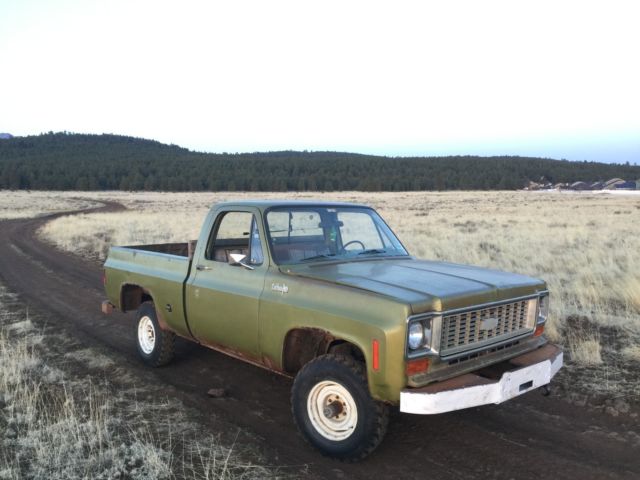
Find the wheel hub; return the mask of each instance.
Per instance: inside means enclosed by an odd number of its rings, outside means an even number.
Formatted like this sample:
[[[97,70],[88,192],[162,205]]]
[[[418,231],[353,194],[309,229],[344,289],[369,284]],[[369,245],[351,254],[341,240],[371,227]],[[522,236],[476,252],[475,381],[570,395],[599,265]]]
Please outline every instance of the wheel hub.
[[[148,316],[144,316],[139,320],[138,329],[138,342],[141,349],[145,354],[149,354],[154,350],[156,336],[155,335],[155,329],[152,320]]]
[[[358,418],[357,406],[354,399],[345,387],[333,381],[320,381],[310,391],[307,400],[307,410],[312,424],[316,431],[324,437],[334,441],[343,440],[351,436],[356,427]]]
[[[345,408],[345,404],[338,400],[330,400],[328,404],[324,407],[323,412],[326,418],[331,418],[333,417],[338,418],[341,414],[346,415]]]

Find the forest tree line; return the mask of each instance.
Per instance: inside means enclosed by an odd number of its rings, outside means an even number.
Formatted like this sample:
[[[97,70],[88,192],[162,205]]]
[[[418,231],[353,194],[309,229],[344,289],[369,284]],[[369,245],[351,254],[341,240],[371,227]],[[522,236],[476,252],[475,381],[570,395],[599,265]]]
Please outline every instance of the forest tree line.
[[[74,134],[64,132],[0,139],[0,189],[67,190],[230,191],[325,191],[348,190],[371,191],[446,190],[488,190],[521,189],[530,180],[538,181],[542,178],[551,183],[569,183],[579,180],[590,182],[618,177],[630,180],[640,179],[640,166],[511,156],[390,157],[333,152],[284,151],[260,153],[202,153],[150,140],[107,134],[100,135]]]

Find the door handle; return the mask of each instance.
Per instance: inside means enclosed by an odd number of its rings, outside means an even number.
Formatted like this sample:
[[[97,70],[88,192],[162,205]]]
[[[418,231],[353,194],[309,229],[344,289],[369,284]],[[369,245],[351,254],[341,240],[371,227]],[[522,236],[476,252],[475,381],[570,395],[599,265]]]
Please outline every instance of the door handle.
[[[201,271],[212,270],[212,268],[208,266],[198,264],[197,266],[196,264],[196,270]]]

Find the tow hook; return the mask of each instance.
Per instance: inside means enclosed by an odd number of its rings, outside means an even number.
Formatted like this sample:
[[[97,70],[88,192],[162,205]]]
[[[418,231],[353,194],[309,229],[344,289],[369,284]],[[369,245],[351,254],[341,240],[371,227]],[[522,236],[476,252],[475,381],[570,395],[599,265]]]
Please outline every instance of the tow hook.
[[[539,389],[542,395],[546,397],[550,395],[551,393],[551,391],[548,384],[543,386],[539,387]]]

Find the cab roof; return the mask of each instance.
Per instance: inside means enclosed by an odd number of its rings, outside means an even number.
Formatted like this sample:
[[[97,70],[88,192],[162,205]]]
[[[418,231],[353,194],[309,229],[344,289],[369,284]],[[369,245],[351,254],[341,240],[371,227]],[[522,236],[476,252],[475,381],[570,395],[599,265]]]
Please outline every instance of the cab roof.
[[[235,201],[231,201],[221,202],[214,205],[215,208],[233,206],[245,206],[258,208],[263,211],[271,208],[280,207],[329,207],[327,208],[342,207],[373,208],[367,205],[347,202],[330,202],[319,200],[239,200]]]

